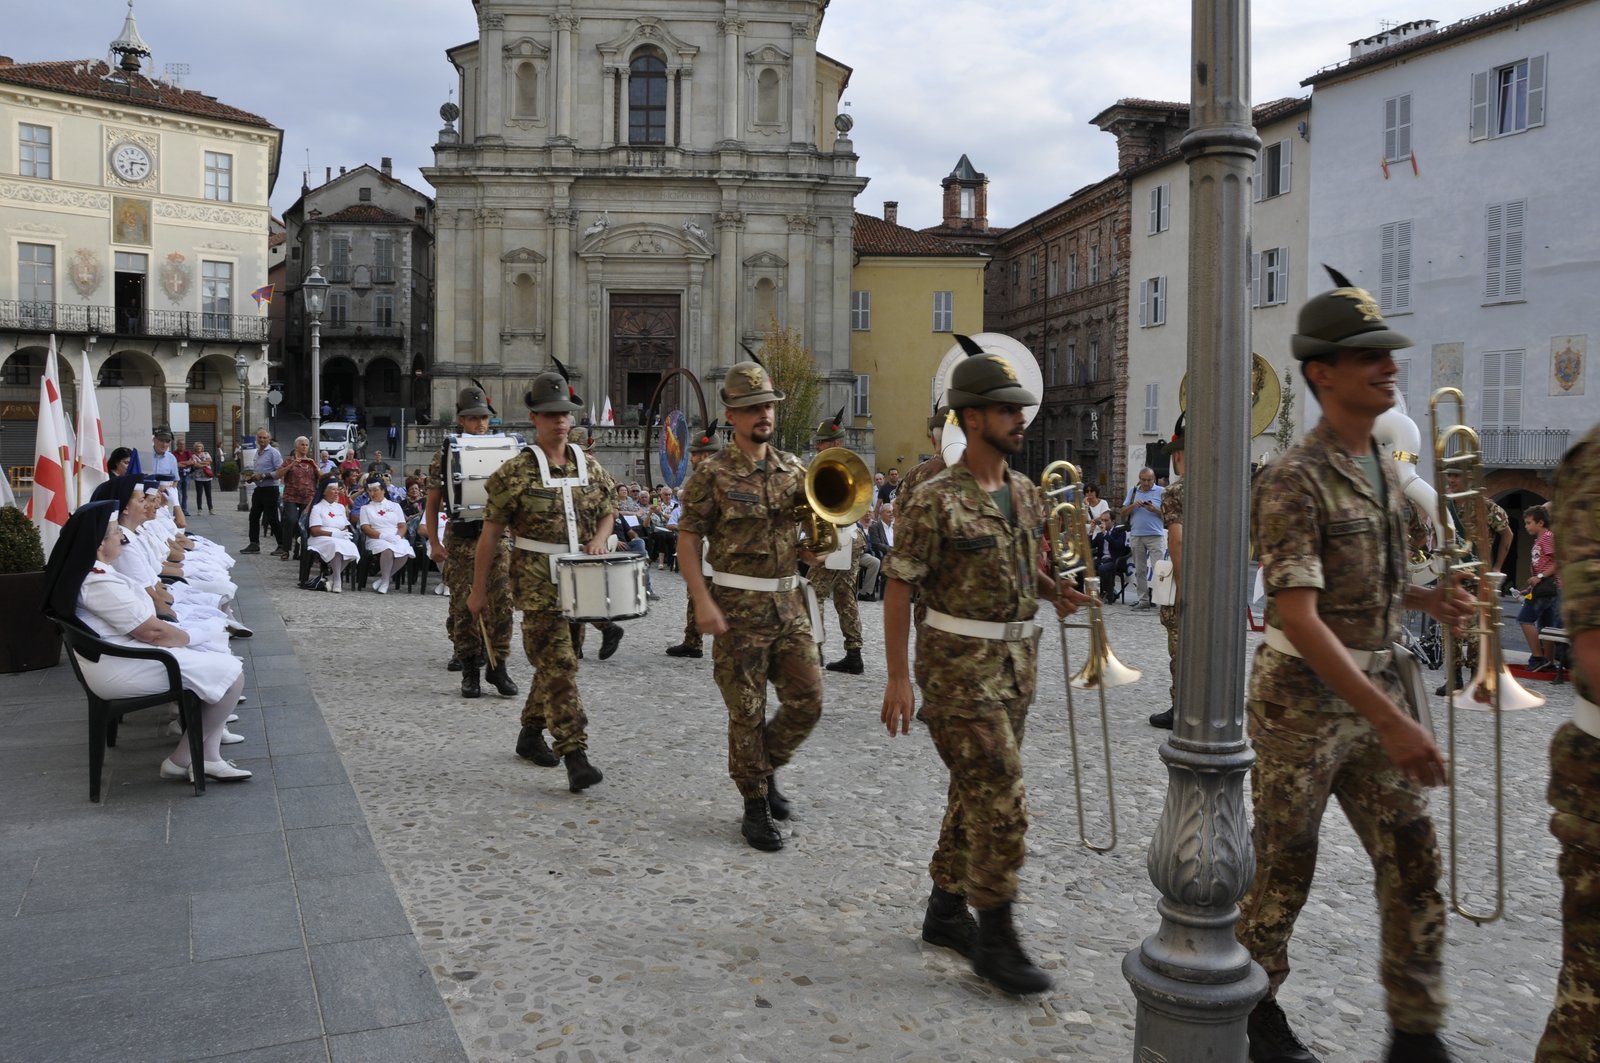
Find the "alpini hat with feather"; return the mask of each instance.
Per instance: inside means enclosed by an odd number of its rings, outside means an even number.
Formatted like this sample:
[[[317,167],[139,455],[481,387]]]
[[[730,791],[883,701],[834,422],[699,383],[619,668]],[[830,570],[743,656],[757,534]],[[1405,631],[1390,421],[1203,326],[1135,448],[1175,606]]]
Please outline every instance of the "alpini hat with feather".
[[[691,453],[716,453],[724,447],[718,431],[717,421],[713,419],[709,426],[702,429],[698,428],[692,432],[688,448]]]
[[[968,336],[956,335],[956,339],[968,356],[951,370],[947,393],[948,407],[955,409],[1004,404],[1030,406],[1039,405],[1039,399],[1022,386],[1015,370],[1005,356],[987,352]]]
[[[1300,361],[1335,355],[1341,350],[1394,350],[1414,346],[1412,340],[1391,328],[1382,315],[1376,299],[1366,290],[1352,285],[1344,275],[1331,267],[1324,265],[1336,287],[1311,298],[1302,306],[1298,318],[1297,332],[1291,337],[1291,352]]]
[[[845,408],[841,406],[838,412],[831,417],[825,419],[819,423],[813,435],[813,443],[819,444],[836,442],[844,438],[846,432],[843,422]]]
[[[543,373],[536,377],[524,397],[525,403],[530,412],[563,413],[575,413],[583,409],[583,404],[570,384],[569,376],[565,366],[557,359],[552,358],[556,371]]]
[[[724,406],[728,408],[735,408],[784,401],[786,396],[775,388],[769,372],[752,350],[747,345],[740,345],[749,356],[749,360],[736,363],[730,368],[719,393]]]

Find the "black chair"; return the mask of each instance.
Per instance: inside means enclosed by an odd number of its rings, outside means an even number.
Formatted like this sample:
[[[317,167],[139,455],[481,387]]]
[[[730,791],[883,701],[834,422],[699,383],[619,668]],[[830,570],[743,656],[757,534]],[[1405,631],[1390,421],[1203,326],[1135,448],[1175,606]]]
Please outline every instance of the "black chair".
[[[163,650],[126,647],[106,642],[93,634],[75,618],[63,618],[47,612],[47,616],[59,629],[75,674],[87,697],[89,713],[90,800],[99,803],[105,747],[115,747],[120,718],[128,713],[161,705],[176,703],[189,741],[192,764],[198,768],[204,763],[200,700],[197,695],[182,687],[180,670],[175,657]],[[136,697],[105,699],[98,696],[86,681],[79,661],[79,657],[95,663],[103,657],[158,661],[167,671],[168,689],[159,693]],[[205,775],[201,769],[193,773],[196,795],[205,792]]]

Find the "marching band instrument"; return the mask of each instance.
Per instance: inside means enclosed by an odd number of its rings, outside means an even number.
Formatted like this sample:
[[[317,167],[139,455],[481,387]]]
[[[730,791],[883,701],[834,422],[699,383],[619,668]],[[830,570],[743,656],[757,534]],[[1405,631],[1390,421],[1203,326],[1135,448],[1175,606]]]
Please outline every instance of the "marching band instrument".
[[[836,526],[852,525],[862,517],[870,507],[874,488],[873,477],[863,460],[853,452],[841,447],[830,447],[816,455],[807,468],[804,483],[805,502],[796,506],[794,516],[806,548],[819,556],[831,553],[839,548],[839,538]]]
[[[1420,428],[1408,414],[1402,400],[1378,417],[1372,433],[1379,445],[1381,456],[1390,460],[1394,465],[1404,494],[1431,520],[1439,511],[1438,495],[1433,486],[1418,474],[1417,467],[1422,445]]]
[[[451,520],[482,520],[487,506],[487,480],[504,464],[518,455],[522,448],[514,437],[502,434],[488,435],[450,434],[443,452],[443,493],[446,511]]]
[[[1003,356],[1016,372],[1019,385],[1036,396],[1044,395],[1043,375],[1036,357],[1025,345],[1008,335],[985,332],[968,338],[986,353]],[[932,395],[934,410],[946,406],[948,386],[955,366],[969,356],[969,352],[959,343],[950,349],[942,359],[933,379]],[[946,421],[941,438],[940,453],[948,467],[959,462],[966,447],[966,438],[959,424],[959,417],[952,410]],[[1040,406],[1030,406],[1024,411],[1025,429],[1039,413]]]
[[[1261,354],[1252,353],[1251,392],[1251,439],[1265,433],[1279,414],[1282,398],[1282,385],[1275,370]],[[1187,374],[1179,384],[1179,412],[1187,412]]]
[[[1106,689],[1138,681],[1142,673],[1121,663],[1112,652],[1106,636],[1097,574],[1083,512],[1083,485],[1080,470],[1068,461],[1056,461],[1047,466],[1041,476],[1040,486],[1047,499],[1055,503],[1049,512],[1047,530],[1052,575],[1059,585],[1083,577],[1085,594],[1091,599],[1087,624],[1070,623],[1058,616],[1058,632],[1064,669],[1071,675],[1066,688],[1069,729],[1080,844],[1094,852],[1108,852],[1115,848],[1118,838]],[[1073,689],[1095,689],[1098,693],[1110,834],[1105,844],[1098,844],[1088,836],[1085,820],[1084,790],[1079,755]],[[1071,673],[1066,631],[1070,628],[1088,629],[1090,636],[1089,658],[1076,674]]]
[[[622,552],[594,555],[580,553],[553,555],[550,560],[559,592],[561,616],[570,621],[616,621],[642,617],[648,614],[648,599],[645,585],[646,559],[638,554]]]
[[[1436,518],[1441,539],[1440,553],[1446,560],[1438,585],[1445,596],[1469,578],[1476,582],[1473,620],[1467,634],[1479,638],[1479,668],[1465,689],[1469,701],[1484,706],[1494,715],[1492,737],[1495,900],[1488,910],[1468,907],[1458,886],[1458,783],[1462,773],[1455,762],[1457,696],[1452,684],[1459,665],[1455,658],[1455,639],[1445,638],[1448,739],[1448,753],[1451,763],[1449,790],[1450,882],[1452,908],[1458,913],[1479,925],[1501,918],[1505,905],[1503,775],[1503,712],[1540,706],[1545,700],[1517,684],[1505,664],[1500,639],[1499,587],[1504,574],[1489,572],[1484,558],[1489,557],[1492,544],[1487,523],[1487,496],[1483,481],[1479,435],[1465,423],[1465,397],[1458,388],[1440,388],[1430,397],[1430,426],[1433,436],[1435,467],[1441,472],[1459,470],[1463,475],[1463,490],[1440,493]],[[1457,536],[1449,507],[1452,500],[1475,498],[1476,517],[1466,539]],[[1461,420],[1441,429],[1439,407],[1453,401]]]

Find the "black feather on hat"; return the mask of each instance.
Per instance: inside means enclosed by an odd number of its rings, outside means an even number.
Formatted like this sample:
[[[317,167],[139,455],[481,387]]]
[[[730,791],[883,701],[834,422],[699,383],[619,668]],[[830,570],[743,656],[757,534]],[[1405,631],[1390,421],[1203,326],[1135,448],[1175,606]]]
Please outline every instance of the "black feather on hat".
[[[1334,268],[1324,263],[1323,267],[1328,273],[1335,286],[1339,288],[1348,288],[1355,287],[1346,276]]]
[[[982,355],[986,353],[982,347],[969,337],[957,333],[954,337],[963,350],[969,357]]]
[[[695,441],[698,445],[705,446],[711,444],[715,438],[718,430],[718,425],[717,421],[714,417],[708,426],[700,433],[699,438]]]
[[[578,400],[575,390],[571,385],[569,372],[560,360],[552,356],[551,359],[557,371],[567,385],[568,398],[576,403]]]
[[[740,345],[750,359],[765,370],[767,368],[761,360],[751,348],[741,341]]]
[[[1179,416],[1175,425],[1173,434],[1170,439],[1164,446],[1164,453],[1170,455],[1184,450],[1186,423],[1186,411]]]
[[[839,429],[842,425],[845,409],[843,404],[832,419],[831,426],[832,429]]]

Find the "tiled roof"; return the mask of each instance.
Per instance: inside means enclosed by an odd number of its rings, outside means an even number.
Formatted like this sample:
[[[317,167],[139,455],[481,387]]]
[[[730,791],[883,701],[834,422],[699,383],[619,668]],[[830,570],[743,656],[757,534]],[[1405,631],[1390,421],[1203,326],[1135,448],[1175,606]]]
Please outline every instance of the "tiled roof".
[[[929,256],[974,257],[976,252],[870,215],[855,213],[853,243],[856,252],[861,255],[888,256]]]
[[[183,89],[136,74],[114,71],[104,60],[66,60],[34,63],[0,65],[0,83],[90,98],[271,129],[277,128],[263,117],[229,106],[199,92]]]
[[[372,204],[354,204],[329,215],[322,215],[308,220],[308,222],[325,223],[372,223],[396,225],[411,225],[411,221],[397,214]]]

